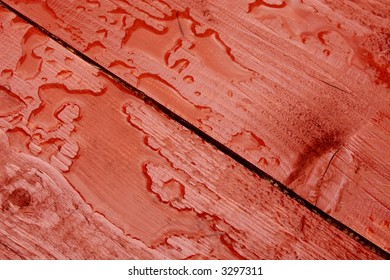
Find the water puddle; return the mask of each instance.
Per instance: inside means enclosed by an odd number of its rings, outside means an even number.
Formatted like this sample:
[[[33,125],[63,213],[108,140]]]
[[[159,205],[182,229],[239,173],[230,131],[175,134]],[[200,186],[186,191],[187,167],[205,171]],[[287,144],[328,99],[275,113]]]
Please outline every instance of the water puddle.
[[[0,117],[5,117],[19,113],[25,106],[25,105],[22,101],[19,96],[13,93],[8,89],[2,86],[0,86]]]
[[[189,14],[188,10],[182,13],[176,12],[175,15],[161,22],[158,29],[149,25],[143,20],[136,19],[131,27],[126,30],[126,34],[122,42],[122,47],[131,50],[137,50],[141,53],[146,53],[155,60],[164,65],[170,66],[170,68],[176,69],[180,73],[191,63],[196,63],[199,59],[203,66],[208,68],[212,71],[216,72],[225,78],[229,78],[232,81],[240,81],[248,78],[252,76],[252,72],[242,67],[236,62],[231,50],[221,39],[217,32],[209,29],[198,32],[200,26]],[[179,57],[184,54],[186,57]],[[179,50],[181,54],[177,54]]]
[[[137,72],[137,71],[136,67],[131,66],[128,64],[124,62],[119,60],[116,60],[113,62],[108,66],[109,70],[113,72],[117,75],[121,77],[129,78],[133,78],[136,76]]]
[[[39,75],[42,65],[42,58],[35,53],[35,49],[45,44],[47,40],[48,40],[46,36],[42,34],[35,29],[31,28],[26,33],[23,38],[22,43],[22,55],[18,62],[17,67],[16,65],[16,70],[18,74],[22,79],[27,80],[32,79]]]
[[[340,17],[331,17],[326,9],[320,10],[308,1],[289,0],[283,1],[260,1],[249,4],[249,13],[255,17],[269,28],[279,34],[283,34],[290,39],[300,42],[311,47],[311,51],[319,49],[323,55],[322,60],[332,56],[332,62],[338,61],[349,66],[354,66],[369,75],[375,84],[383,84],[388,88],[390,85],[390,75],[388,69],[390,59],[383,58],[389,53],[386,48],[389,39],[389,35],[382,31],[373,31],[368,29],[364,26],[357,32],[352,30],[358,29],[351,22],[345,21],[339,21]],[[364,35],[374,32],[373,36]]]
[[[262,148],[266,147],[264,141],[251,131],[243,130],[243,131],[237,134],[232,136],[232,138],[230,142],[232,146],[240,147],[241,148],[247,151],[257,150],[261,150]]]
[[[199,116],[199,112],[192,102],[182,96],[174,86],[163,79],[160,76],[151,74],[141,74],[139,77],[139,81],[137,87],[139,89],[142,91],[149,91],[153,92],[153,97],[159,100],[164,100],[164,105],[169,108],[174,109],[177,113],[182,114],[190,114],[194,120]]]
[[[260,6],[264,6],[270,8],[276,9],[280,9],[286,7],[287,5],[286,1],[276,0],[256,0],[255,2],[249,3],[248,8],[248,13],[250,13],[256,8]]]
[[[95,41],[95,42],[88,44],[84,51],[89,57],[99,60],[99,56],[100,58],[107,50],[106,46],[102,43],[99,41]]]

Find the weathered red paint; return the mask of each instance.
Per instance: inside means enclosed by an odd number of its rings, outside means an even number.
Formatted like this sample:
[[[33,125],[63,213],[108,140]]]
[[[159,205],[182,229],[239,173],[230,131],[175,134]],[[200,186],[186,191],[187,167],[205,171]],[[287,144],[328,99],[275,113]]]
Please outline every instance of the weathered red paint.
[[[214,258],[219,259],[256,258],[279,259],[355,258],[374,259],[379,257],[225,155],[135,96],[82,60],[4,9],[0,9],[0,83],[1,87],[0,120],[0,258],[55,259],[125,259],[130,258],[153,259],[168,258],[183,259]],[[264,147],[263,142],[256,138],[254,144]],[[245,131],[245,140],[253,136]]]
[[[389,252],[390,231],[388,226],[390,214],[390,203],[389,126],[389,53],[388,46],[390,19],[388,5],[378,1],[371,2],[298,0],[274,1],[168,1],[106,1],[26,1],[4,0],[47,29],[161,103],[256,165],[312,203],[383,248]],[[254,139],[244,138],[241,143],[236,136],[243,134],[253,135]],[[253,148],[257,138],[266,145]]]

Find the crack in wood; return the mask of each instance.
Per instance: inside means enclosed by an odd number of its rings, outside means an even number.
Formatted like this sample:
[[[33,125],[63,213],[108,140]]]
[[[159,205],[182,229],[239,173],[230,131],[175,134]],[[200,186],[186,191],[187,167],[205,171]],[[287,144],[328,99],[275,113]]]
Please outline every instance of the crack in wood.
[[[178,23],[179,29],[182,36],[182,37],[186,37],[184,35],[183,29],[179,18],[179,12],[176,12],[176,16]]]
[[[352,93],[346,90],[342,89],[341,88],[334,85],[321,79],[314,77],[312,77],[319,81],[329,86],[341,91],[345,93],[351,94]]]
[[[330,159],[319,181],[318,188],[320,188],[322,184],[326,174],[332,162],[336,155],[340,150],[340,148],[338,148],[333,154]],[[317,205],[317,201],[318,203],[319,194],[316,198],[316,200],[314,204],[316,207]]]
[[[339,152],[340,148],[338,148],[335,152],[330,159],[324,172],[321,178],[321,182],[323,180],[333,160],[338,152]]]

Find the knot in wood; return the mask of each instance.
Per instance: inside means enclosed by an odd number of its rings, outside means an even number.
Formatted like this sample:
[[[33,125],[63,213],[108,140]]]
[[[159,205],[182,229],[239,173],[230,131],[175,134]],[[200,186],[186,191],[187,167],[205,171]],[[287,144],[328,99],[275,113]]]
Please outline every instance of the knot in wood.
[[[11,192],[11,193],[9,197],[9,202],[12,204],[21,208],[29,206],[31,202],[31,196],[29,192],[26,189],[22,188],[18,188]]]

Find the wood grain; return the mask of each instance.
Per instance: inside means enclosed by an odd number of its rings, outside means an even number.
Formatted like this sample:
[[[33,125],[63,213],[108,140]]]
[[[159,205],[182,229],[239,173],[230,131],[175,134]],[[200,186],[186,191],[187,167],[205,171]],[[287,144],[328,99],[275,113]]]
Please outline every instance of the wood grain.
[[[182,259],[378,259],[377,255],[302,206],[201,139],[128,91],[73,54],[8,11],[0,8],[0,192],[0,259],[161,259],[165,258]]]
[[[182,117],[257,166],[310,202],[386,250],[390,253],[390,175],[389,152],[390,138],[389,65],[390,11],[386,1],[294,1],[168,1],[93,1],[31,1],[3,0],[48,30]]]

